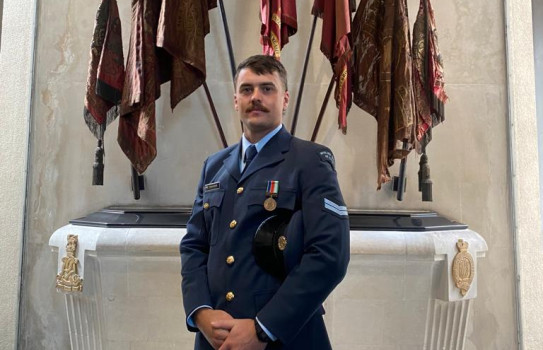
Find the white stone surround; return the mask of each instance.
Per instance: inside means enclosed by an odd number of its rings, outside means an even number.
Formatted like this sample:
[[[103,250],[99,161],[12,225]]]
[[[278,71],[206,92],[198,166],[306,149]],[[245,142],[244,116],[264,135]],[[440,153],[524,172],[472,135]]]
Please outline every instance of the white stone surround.
[[[471,317],[470,308],[477,295],[477,261],[486,255],[487,243],[475,232],[467,229],[455,231],[421,232],[377,231],[351,231],[351,260],[347,276],[325,303],[325,318],[334,349],[410,350],[429,349],[464,349],[465,338]],[[83,293],[64,293],[72,349],[193,349],[193,335],[186,330],[180,290],[180,262],[178,246],[185,229],[121,228],[105,228],[68,225],[59,229],[51,236],[49,244],[58,255],[60,272],[68,234],[78,235],[79,241],[77,256],[80,262],[79,273],[83,281]],[[471,287],[464,298],[455,287],[451,275],[452,262],[457,252],[456,244],[459,238],[467,242],[474,261],[476,274]]]

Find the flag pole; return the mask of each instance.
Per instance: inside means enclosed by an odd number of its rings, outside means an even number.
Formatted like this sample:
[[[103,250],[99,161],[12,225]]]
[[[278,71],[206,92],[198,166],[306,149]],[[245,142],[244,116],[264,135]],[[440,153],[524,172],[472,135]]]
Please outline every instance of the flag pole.
[[[218,117],[216,109],[206,82],[204,80],[203,86],[205,90],[206,96],[210,106],[216,126],[218,130],[224,149],[225,148],[229,147],[228,146],[220,121]]]
[[[311,49],[318,16],[314,15],[313,22],[305,58],[302,75],[296,103],[293,119],[290,131],[292,135],[295,135],[296,128],[298,117],[305,81],[310,53]]]
[[[326,93],[325,98],[322,104],[317,121],[315,125],[311,139],[312,142],[315,142],[320,126],[327,105],[335,82],[334,76],[332,76]]]
[[[233,52],[232,42],[231,39],[225,10],[223,2],[223,0],[219,0],[219,5],[223,26],[223,28],[225,33],[228,51],[230,63],[231,67],[232,79],[234,79],[236,68],[235,60]]]
[[[134,166],[131,166],[131,182],[133,194],[135,200],[139,200],[140,198],[140,176]]]
[[[226,39],[231,69],[232,79],[234,80],[235,76],[236,68],[235,58],[234,58],[232,42],[231,39],[225,10],[223,0],[218,1],[221,14],[222,21]],[[243,125],[241,121],[240,122],[241,129],[243,133]],[[225,141],[222,142],[225,144]]]
[[[401,160],[398,179],[397,198],[398,201],[402,201],[404,196],[404,192],[406,188],[406,169],[407,155],[405,155]],[[403,146],[402,148],[404,151],[408,149],[408,144],[406,140],[403,141]]]

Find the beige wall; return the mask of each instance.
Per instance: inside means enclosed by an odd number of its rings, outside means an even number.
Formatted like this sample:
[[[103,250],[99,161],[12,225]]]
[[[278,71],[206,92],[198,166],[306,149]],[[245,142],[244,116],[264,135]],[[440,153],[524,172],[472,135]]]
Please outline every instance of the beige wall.
[[[543,257],[540,221],[540,198],[534,195],[539,190],[539,165],[533,160],[538,159],[537,138],[537,124],[535,102],[535,89],[534,66],[531,2],[506,1],[505,12],[508,25],[507,42],[508,71],[511,153],[511,173],[513,196],[513,213],[515,221],[519,283],[518,301],[522,335],[522,345],[524,349],[543,349],[543,334],[541,327],[543,320],[543,280],[542,269]]]
[[[416,187],[418,157],[411,155],[408,162],[408,190],[404,202],[398,202],[388,185],[376,193],[375,151],[376,125],[372,118],[354,106],[349,115],[349,133],[345,137],[337,130],[334,103],[329,104],[318,141],[331,147],[336,156],[340,180],[348,207],[366,209],[430,209],[467,224],[487,240],[489,253],[479,266],[479,293],[473,309],[473,323],[466,342],[467,349],[516,349],[516,328],[513,239],[510,205],[515,204],[521,209],[518,224],[522,254],[534,253],[538,259],[532,264],[527,254],[521,264],[529,279],[522,283],[539,282],[534,275],[538,270],[540,244],[532,218],[534,190],[517,183],[515,201],[510,203],[509,177],[505,30],[503,3],[497,0],[481,1],[456,0],[450,2],[434,1],[441,48],[445,63],[447,90],[450,97],[446,122],[434,131],[434,140],[428,148],[434,184],[434,203],[422,203]],[[53,231],[71,219],[112,204],[151,205],[190,205],[203,159],[221,147],[203,91],[199,90],[180,103],[173,113],[169,110],[168,85],[163,86],[163,97],[157,104],[158,157],[146,173],[147,183],[140,202],[133,201],[129,186],[129,163],[116,144],[116,121],[106,133],[105,186],[90,187],[95,141],[83,122],[82,111],[90,41],[97,2],[43,0],[39,2],[35,84],[33,90],[28,206],[26,216],[25,276],[21,310],[19,347],[23,349],[60,349],[68,347],[67,328],[62,297],[54,292],[55,260],[47,244]],[[239,124],[233,113],[231,98],[233,92],[224,38],[219,15],[216,9],[211,12],[212,33],[206,39],[209,84],[229,143],[235,143],[240,137]],[[329,63],[318,50],[320,20],[308,73],[297,137],[309,138],[330,77]],[[258,2],[253,0],[225,1],[237,60],[258,52]],[[291,105],[285,121],[289,127],[312,19],[309,1],[298,1],[299,32],[283,50],[283,61],[290,74]],[[1,191],[17,190],[12,199],[19,207],[14,214],[21,215],[24,184],[24,154],[1,169],[3,177],[22,182]],[[528,130],[512,139],[518,166],[516,174],[538,172],[530,166],[530,153],[522,153],[537,146]],[[10,239],[5,246],[14,252],[12,257],[1,254],[0,259],[12,263],[5,273],[18,272],[16,264],[22,221],[15,219],[2,226],[2,239]],[[543,315],[537,308],[525,313],[527,345],[538,344],[537,315]],[[25,147],[25,123],[15,118],[0,118],[2,122],[12,122],[23,131],[12,135],[15,142],[10,158]],[[513,23],[526,22],[524,1],[515,0],[511,16]],[[130,13],[128,1],[119,1],[127,49]],[[23,102],[9,102],[14,115],[23,115],[29,100],[28,93],[15,95]],[[538,295],[523,287],[523,309],[537,306]],[[9,37],[6,19],[11,1],[6,1],[1,62],[5,59]],[[525,58],[518,50],[518,61],[513,61],[514,73],[521,73]],[[530,85],[529,76],[521,75],[512,87]],[[514,118],[529,118],[532,110],[515,111]],[[412,21],[419,1],[409,0]],[[1,97],[15,92],[3,82]],[[526,42],[525,29],[519,28],[518,42]],[[3,304],[15,311],[16,300],[10,299]],[[22,93],[30,86],[27,79],[20,82]],[[7,320],[14,334],[14,322]],[[16,296],[16,286],[9,296]],[[30,50],[22,57],[29,59]],[[3,234],[10,231],[19,235]],[[397,175],[397,166],[391,171]]]
[[[6,0],[3,4],[2,37],[0,59],[0,74],[1,78],[0,91],[0,129],[2,133],[0,149],[0,272],[1,279],[0,286],[0,349],[14,349],[16,342],[20,276],[20,267],[24,214],[29,115],[31,89],[33,41],[35,9],[32,2],[25,2]]]

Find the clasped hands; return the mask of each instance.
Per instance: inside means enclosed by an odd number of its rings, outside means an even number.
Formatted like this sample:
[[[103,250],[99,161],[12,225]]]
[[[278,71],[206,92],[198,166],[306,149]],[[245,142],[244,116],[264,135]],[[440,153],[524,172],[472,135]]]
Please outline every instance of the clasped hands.
[[[235,319],[229,314],[223,310],[201,309],[195,313],[194,320],[197,326],[204,336],[214,349],[223,350],[264,350],[267,344],[259,341],[257,337],[253,319]]]

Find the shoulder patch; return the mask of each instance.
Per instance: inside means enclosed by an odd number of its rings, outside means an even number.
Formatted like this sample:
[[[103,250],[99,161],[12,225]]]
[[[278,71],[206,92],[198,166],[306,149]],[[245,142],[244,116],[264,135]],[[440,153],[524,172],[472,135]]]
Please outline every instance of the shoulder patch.
[[[332,167],[332,169],[335,169],[335,159],[332,153],[328,151],[320,151],[319,154],[321,161],[329,163]]]

